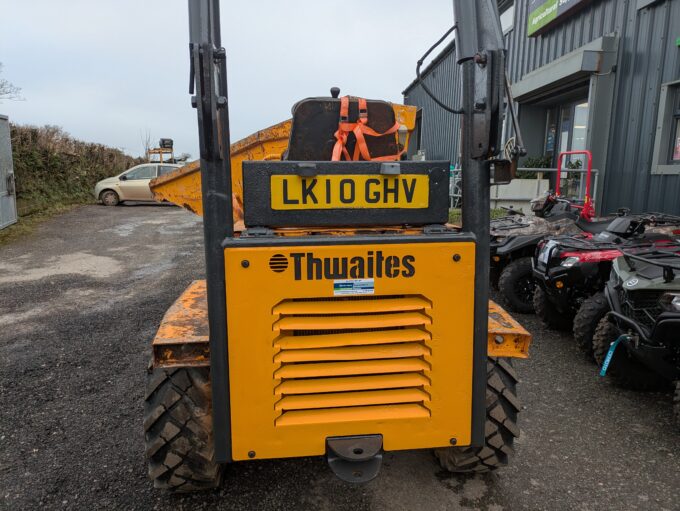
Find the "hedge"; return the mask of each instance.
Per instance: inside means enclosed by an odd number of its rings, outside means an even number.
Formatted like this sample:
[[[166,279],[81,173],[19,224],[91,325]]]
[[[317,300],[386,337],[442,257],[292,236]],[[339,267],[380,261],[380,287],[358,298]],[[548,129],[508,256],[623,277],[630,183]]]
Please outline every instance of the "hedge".
[[[115,175],[141,162],[143,159],[130,157],[120,150],[100,144],[83,142],[74,138],[57,126],[26,126],[12,124],[11,129],[11,138],[17,194],[17,204],[19,216],[25,216],[59,206],[90,202],[94,200],[92,193],[95,183],[101,179]]]

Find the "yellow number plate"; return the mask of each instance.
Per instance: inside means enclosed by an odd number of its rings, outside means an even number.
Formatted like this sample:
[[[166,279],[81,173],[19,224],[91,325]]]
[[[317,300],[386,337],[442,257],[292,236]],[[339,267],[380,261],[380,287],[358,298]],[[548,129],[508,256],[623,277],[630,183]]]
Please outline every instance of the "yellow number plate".
[[[365,208],[398,209],[420,209],[427,208],[429,204],[429,176],[420,174],[408,174],[391,176],[379,175],[322,175],[314,177],[302,177],[295,175],[271,175],[271,209],[276,210],[292,210]]]

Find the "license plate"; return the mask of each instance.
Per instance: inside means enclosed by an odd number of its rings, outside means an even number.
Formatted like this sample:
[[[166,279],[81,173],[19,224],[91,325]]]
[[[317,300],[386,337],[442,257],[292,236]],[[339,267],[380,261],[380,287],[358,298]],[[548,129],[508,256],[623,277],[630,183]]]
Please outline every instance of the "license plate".
[[[420,174],[405,174],[392,176],[378,175],[321,175],[313,177],[303,177],[295,175],[271,175],[271,209],[276,210],[350,209],[424,209],[429,207],[429,176]]]
[[[539,253],[538,260],[541,264],[547,265],[549,261],[552,248],[558,244],[553,240],[548,240]]]

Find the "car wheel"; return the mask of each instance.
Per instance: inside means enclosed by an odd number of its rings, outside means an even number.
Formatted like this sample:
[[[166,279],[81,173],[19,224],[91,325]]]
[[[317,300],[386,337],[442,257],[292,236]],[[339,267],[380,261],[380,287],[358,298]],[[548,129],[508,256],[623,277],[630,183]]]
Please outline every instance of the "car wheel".
[[[106,190],[100,195],[100,199],[103,205],[108,206],[115,206],[120,203],[120,199],[118,195],[115,191],[111,190]]]

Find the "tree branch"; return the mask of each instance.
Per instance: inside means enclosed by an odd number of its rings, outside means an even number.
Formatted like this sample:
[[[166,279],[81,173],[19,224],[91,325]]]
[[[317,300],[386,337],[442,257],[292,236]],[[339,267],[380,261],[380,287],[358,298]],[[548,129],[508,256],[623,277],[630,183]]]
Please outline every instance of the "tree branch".
[[[0,104],[3,99],[12,100],[19,100],[23,99],[20,93],[21,89],[10,82],[6,79],[0,78]],[[2,71],[2,63],[0,63],[0,74]]]

